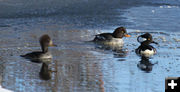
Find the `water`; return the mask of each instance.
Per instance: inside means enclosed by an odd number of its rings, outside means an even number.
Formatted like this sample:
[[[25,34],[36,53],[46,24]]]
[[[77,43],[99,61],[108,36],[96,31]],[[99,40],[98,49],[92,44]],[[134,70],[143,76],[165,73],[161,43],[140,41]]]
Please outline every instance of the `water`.
[[[64,1],[55,1],[53,2],[49,0],[35,2],[31,0],[26,2],[19,0],[14,1],[6,0],[0,0],[0,38],[0,80],[2,87],[18,92],[24,91],[31,92],[37,92],[41,91],[46,92],[100,92],[121,92],[119,91],[128,92],[163,92],[165,89],[165,77],[176,77],[180,75],[179,67],[180,69],[180,47],[179,43],[180,39],[179,26],[180,8],[178,0],[153,0],[139,1],[129,0],[123,1],[118,0],[110,2],[106,0],[82,0],[78,1],[74,0]],[[43,34],[48,34],[58,46],[50,48],[53,56],[53,59],[47,67],[54,72],[49,73],[52,76],[50,80],[44,80],[39,77],[39,73],[41,69],[42,63],[34,63],[20,57],[20,55],[25,54],[32,51],[36,51],[40,50],[38,39]],[[128,32],[132,37],[128,38],[124,38],[125,45],[124,45],[123,49],[116,50],[102,48],[92,43],[86,42],[93,39],[95,34],[106,32],[112,32],[117,26],[125,26]],[[153,45],[157,50],[159,52],[149,60],[149,66],[152,67],[148,72],[141,69],[138,65],[142,63],[140,57],[136,55],[134,51],[139,45],[136,40],[137,36],[142,34],[145,32],[150,32],[153,36],[155,41],[159,42],[159,46]]]

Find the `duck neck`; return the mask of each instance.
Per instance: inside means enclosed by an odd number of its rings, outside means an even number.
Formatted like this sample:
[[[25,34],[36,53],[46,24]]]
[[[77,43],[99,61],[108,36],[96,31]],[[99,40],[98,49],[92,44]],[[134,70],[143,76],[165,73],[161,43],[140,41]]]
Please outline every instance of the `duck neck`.
[[[145,41],[140,44],[142,45],[149,45],[150,43],[151,42]]]
[[[124,36],[119,34],[118,36],[118,34],[114,32],[113,34],[112,32],[112,36],[115,38],[122,38]]]
[[[44,53],[48,52],[48,47],[43,45],[41,46],[42,50],[43,54]]]

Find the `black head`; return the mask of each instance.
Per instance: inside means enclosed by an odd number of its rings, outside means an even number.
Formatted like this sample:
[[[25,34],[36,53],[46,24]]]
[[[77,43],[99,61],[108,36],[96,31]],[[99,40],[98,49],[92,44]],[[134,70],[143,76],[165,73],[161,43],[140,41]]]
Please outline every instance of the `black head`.
[[[118,29],[117,27],[113,33],[113,35],[116,39],[117,38],[130,37],[130,35],[128,35],[126,29],[123,27],[118,27]]]
[[[46,34],[42,36],[41,35],[39,42],[40,40],[40,44],[43,52],[47,52],[48,51],[48,47],[51,46],[57,46],[55,45],[54,45],[50,37]]]
[[[142,44],[148,44],[153,43],[158,44],[158,43],[153,41],[152,35],[149,33],[145,33],[145,34],[138,36],[137,41],[141,43]]]

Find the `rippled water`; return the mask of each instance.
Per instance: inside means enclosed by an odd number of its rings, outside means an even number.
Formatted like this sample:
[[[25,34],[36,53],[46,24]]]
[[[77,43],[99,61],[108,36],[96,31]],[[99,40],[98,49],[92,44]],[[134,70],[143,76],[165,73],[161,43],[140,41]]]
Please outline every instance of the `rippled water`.
[[[31,10],[25,7],[25,10],[15,11],[9,8],[13,12],[1,11],[0,14],[0,57],[0,80],[2,87],[17,92],[21,92],[25,91],[30,92],[41,92],[39,91],[48,92],[121,92],[119,91],[128,92],[163,92],[165,89],[165,77],[176,77],[180,75],[180,52],[180,36],[178,23],[180,23],[179,16],[180,18],[178,1],[142,1],[135,2],[130,0],[127,2],[118,1],[122,7],[119,6],[109,7],[118,2],[113,2],[108,4],[106,0],[101,4],[99,0],[96,4],[93,0],[89,5],[100,5],[97,9],[97,13],[92,13],[91,9],[85,9],[79,13],[75,8],[72,14],[70,13],[72,8],[65,9],[66,13],[62,14],[60,12],[56,13],[38,12],[39,14],[32,12],[28,14]],[[117,26],[126,26],[128,33],[132,36],[129,38],[123,38],[125,43],[123,48],[114,49],[110,48],[104,48],[103,47],[87,41],[93,40],[95,34],[106,32],[112,32]],[[57,47],[51,47],[50,50],[53,56],[50,64],[46,65],[42,69],[42,63],[35,63],[21,57],[19,56],[32,51],[40,50],[39,43],[38,44],[39,37],[43,34],[49,34],[53,40]],[[145,32],[149,32],[153,35],[155,42],[156,40],[160,45],[152,45],[157,49],[158,53],[149,60],[145,60],[135,54],[135,49],[140,45],[136,40],[137,36],[142,34]],[[50,80],[43,80],[42,76],[39,75],[40,71],[48,69],[52,71],[47,71],[50,76]],[[17,6],[21,8],[25,2],[18,1]],[[5,7],[7,4],[12,6],[12,2],[1,3]],[[148,69],[144,69],[139,66],[143,64],[147,65]],[[105,7],[110,9],[98,13],[98,11],[103,9]],[[52,7],[55,12],[61,9],[59,8],[54,10],[54,6],[47,6]],[[31,9],[42,10],[38,6]],[[55,5],[58,5],[59,1],[55,1]],[[83,0],[84,4],[89,0]],[[103,3],[108,5],[103,7],[102,8]],[[18,16],[12,17],[13,13]],[[67,7],[71,4],[67,2]],[[36,3],[41,5],[42,2]],[[4,17],[5,14],[9,17]],[[0,0],[0,3],[4,1]],[[40,16],[45,15],[47,16]]]

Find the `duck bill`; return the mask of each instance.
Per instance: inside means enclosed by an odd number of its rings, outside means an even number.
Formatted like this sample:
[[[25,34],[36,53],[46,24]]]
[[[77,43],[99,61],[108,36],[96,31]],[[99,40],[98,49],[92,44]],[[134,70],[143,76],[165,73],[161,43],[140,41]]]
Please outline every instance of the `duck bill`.
[[[130,35],[126,34],[123,36],[128,37],[132,37]]]
[[[154,41],[151,42],[153,43],[157,45],[158,45],[158,43]]]
[[[54,47],[58,46],[54,44],[53,44],[52,40],[51,42],[50,40],[49,46]]]
[[[57,45],[53,44],[48,45],[52,47],[57,47]]]

